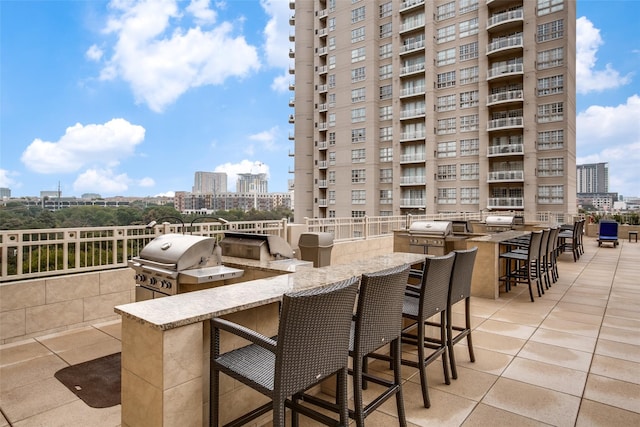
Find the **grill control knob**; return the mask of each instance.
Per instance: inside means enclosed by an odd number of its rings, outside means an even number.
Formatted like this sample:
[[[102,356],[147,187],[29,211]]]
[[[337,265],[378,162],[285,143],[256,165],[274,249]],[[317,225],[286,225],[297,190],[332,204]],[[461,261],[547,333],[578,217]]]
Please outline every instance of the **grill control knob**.
[[[157,283],[157,279],[155,277],[151,277],[149,280],[149,284],[151,285],[155,285]]]
[[[135,277],[136,280],[142,282],[146,281],[146,276],[143,274],[136,274]]]
[[[172,288],[172,286],[171,282],[167,281],[164,281],[164,285],[165,285],[164,287],[168,289]]]

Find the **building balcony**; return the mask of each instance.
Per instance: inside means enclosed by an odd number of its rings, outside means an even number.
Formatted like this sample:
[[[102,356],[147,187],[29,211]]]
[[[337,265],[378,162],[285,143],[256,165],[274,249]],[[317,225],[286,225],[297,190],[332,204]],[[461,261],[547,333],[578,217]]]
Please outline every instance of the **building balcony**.
[[[489,106],[500,104],[505,104],[515,102],[524,102],[524,90],[510,90],[501,92],[492,94],[487,96],[487,100],[486,105]]]
[[[324,46],[326,47],[321,47],[317,49],[317,51],[318,55],[322,56],[327,55],[328,51],[328,47]]]
[[[293,133],[289,133],[288,136],[288,140],[293,141],[295,140],[295,135]]]
[[[326,160],[322,160],[317,162],[317,165],[319,169],[327,169],[328,165],[328,162]]]
[[[290,75],[294,75],[295,73],[295,68],[290,66],[288,71]]]
[[[513,36],[496,39],[487,45],[487,56],[499,53],[504,53],[513,50],[522,50],[524,46],[524,39],[522,35],[516,35],[518,36]]]
[[[419,175],[415,176],[401,176],[400,179],[400,185],[404,186],[419,185],[424,185],[426,182],[426,177],[423,175]]]
[[[327,199],[325,198],[321,198],[323,199],[317,199],[317,203],[319,207],[327,207],[328,205]]]
[[[317,11],[316,14],[317,17],[322,19],[327,17],[328,13],[328,11],[326,8]]]
[[[324,66],[318,66],[317,69],[318,74],[326,74],[328,71],[328,66],[326,65],[322,65]]]
[[[321,104],[319,104],[318,107],[317,106],[319,112],[326,112],[328,109],[328,105],[325,103]]]
[[[317,184],[319,188],[327,188],[327,180],[318,180]]]
[[[295,26],[295,15],[291,15],[293,16],[290,16],[289,21],[289,25],[291,26]]]
[[[402,164],[415,163],[421,163],[425,162],[426,158],[426,157],[425,153],[415,153],[413,154],[402,154],[400,159],[400,163]]]
[[[318,126],[318,130],[322,131],[326,131],[328,128],[328,122],[319,122],[317,128]]]
[[[425,25],[425,24],[424,20],[411,20],[408,22],[406,22],[400,25],[399,33],[403,33],[420,29],[424,29]]]
[[[422,118],[426,116],[425,108],[421,108],[419,109],[401,110],[400,115],[400,120],[405,120],[409,119]]]
[[[517,9],[495,14],[490,17],[487,21],[487,31],[496,30],[501,30],[499,31],[507,30],[515,26],[521,26],[524,21],[524,16],[523,9]]]
[[[425,70],[425,64],[423,63],[419,63],[417,64],[413,64],[409,66],[402,67],[400,71],[400,76],[403,77],[414,74],[422,72]]]
[[[288,89],[291,91],[294,91],[295,89],[295,83],[289,83]]]
[[[295,107],[295,98],[290,98],[289,103],[289,107]]]
[[[295,51],[293,49],[289,49],[289,58],[294,59],[295,57]]]
[[[424,50],[425,46],[425,43],[423,39],[419,41],[406,44],[403,44],[400,49],[400,55],[402,55],[410,53],[415,53],[413,52]]]
[[[402,198],[400,201],[400,207],[403,208],[425,208],[426,206],[426,199],[422,198]]]
[[[488,157],[508,156],[515,155],[524,155],[524,144],[504,144],[500,145],[494,145],[488,147],[488,154],[487,152]]]
[[[524,199],[519,197],[497,197],[493,198],[488,198],[487,203],[487,208],[492,209],[524,209]]]
[[[502,118],[498,119],[490,120],[487,125],[487,130],[492,131],[507,129],[514,128],[524,128],[524,121],[523,117],[511,117],[507,118]]]
[[[318,149],[321,150],[326,150],[328,147],[327,141],[319,141],[317,144]]]
[[[524,170],[509,170],[507,171],[493,171],[488,173],[487,178],[487,183],[506,182],[524,182]]]
[[[295,122],[295,116],[293,115],[289,115],[288,123],[290,124],[294,124]]]
[[[419,6],[423,6],[425,2],[425,0],[405,0],[401,3],[399,11],[400,13],[404,13],[418,8]]]
[[[415,87],[401,89],[400,94],[400,98],[404,98],[418,96],[424,96],[425,94],[425,86],[417,86]]]
[[[322,84],[324,85],[319,85],[318,84],[317,89],[319,93],[326,93],[328,88],[326,84]]]
[[[289,34],[289,41],[291,42],[295,42],[295,35],[293,34]]]
[[[291,10],[295,10],[295,2],[294,0],[290,0],[289,3],[289,7]]]
[[[510,64],[508,65],[502,65],[490,68],[487,73],[487,80],[493,80],[501,78],[514,76],[519,75],[524,75],[524,64]]]
[[[401,133],[400,138],[400,142],[403,142],[417,140],[424,140],[426,136],[426,131],[422,130],[424,131],[409,132],[405,132]]]

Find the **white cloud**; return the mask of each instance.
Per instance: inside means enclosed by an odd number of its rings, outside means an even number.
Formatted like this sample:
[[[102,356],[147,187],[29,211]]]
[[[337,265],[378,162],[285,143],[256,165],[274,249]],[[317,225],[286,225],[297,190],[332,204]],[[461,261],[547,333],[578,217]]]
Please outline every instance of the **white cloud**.
[[[103,124],[91,124],[84,126],[79,123],[66,129],[65,133],[57,142],[44,141],[38,138],[33,141],[22,154],[21,160],[28,169],[40,173],[67,173],[76,171],[89,164],[97,164],[109,167],[113,167],[120,163],[121,159],[131,156],[134,152],[136,146],[144,140],[145,130],[142,126],[133,125],[126,120],[118,118]]]
[[[280,127],[276,126],[266,131],[255,134],[249,136],[249,140],[260,142],[261,149],[265,149],[269,151],[273,151],[277,148],[276,141],[279,135],[279,128]]]
[[[153,196],[155,197],[174,197],[175,195],[175,191],[168,191],[164,193],[160,193]]]
[[[237,174],[246,173],[258,174],[259,173],[265,173],[269,178],[269,166],[259,161],[252,161],[245,159],[238,163],[227,163],[217,166],[214,170],[214,172],[223,172],[227,173],[227,185],[228,191],[236,191]]]
[[[594,105],[577,115],[577,151],[585,154],[576,159],[576,164],[609,162],[609,190],[620,193],[626,196],[640,195],[638,164],[640,164],[640,103],[640,95],[633,95],[627,99],[626,103],[614,107]]]
[[[289,83],[288,70],[291,60],[288,56],[289,49],[293,49],[293,45],[289,40],[289,34],[293,31],[288,21],[293,12],[289,9],[288,2],[280,0],[261,0],[261,6],[270,18],[264,30],[264,36],[265,40],[264,49],[267,61],[270,66],[283,69],[283,74],[275,78],[271,86],[272,90],[279,92],[284,92],[288,90],[288,81]]]
[[[115,174],[113,170],[107,169],[88,169],[77,177],[73,185],[74,191],[81,193],[89,192],[104,195],[113,195],[123,193],[128,189],[132,181],[125,173],[119,174]]]
[[[619,72],[614,70],[611,64],[606,64],[604,69],[597,70],[596,67],[598,50],[604,43],[600,35],[600,30],[594,27],[593,23],[585,17],[581,17],[577,19],[576,32],[576,79],[577,93],[584,94],[591,92],[599,92],[608,89],[612,89],[626,84],[630,82],[630,76],[621,76]]]
[[[98,46],[94,44],[87,50],[85,54],[88,59],[98,62],[102,57],[104,53]]]
[[[0,169],[0,187],[7,188],[11,188],[13,187],[17,184],[16,181],[11,177],[16,175],[16,173],[5,169]]]
[[[217,16],[215,11],[209,7],[210,1],[208,0],[192,0],[186,10],[193,15],[199,25],[211,24],[215,23]]]
[[[138,181],[138,186],[143,187],[151,187],[155,186],[155,182],[153,178],[147,177],[145,177]]]
[[[189,89],[205,85],[218,85],[233,77],[243,78],[260,67],[256,48],[248,44],[243,36],[234,34],[235,29],[231,23],[224,22],[207,31],[198,26],[186,29],[176,26],[182,15],[175,0],[145,0],[137,2],[115,0],[110,4],[113,13],[105,29],[106,34],[115,34],[117,38],[112,54],[101,71],[100,78],[107,80],[120,77],[130,85],[137,102],[145,102],[152,111],[161,112]],[[186,9],[198,21],[215,21],[215,12],[208,8],[207,1],[193,1]]]

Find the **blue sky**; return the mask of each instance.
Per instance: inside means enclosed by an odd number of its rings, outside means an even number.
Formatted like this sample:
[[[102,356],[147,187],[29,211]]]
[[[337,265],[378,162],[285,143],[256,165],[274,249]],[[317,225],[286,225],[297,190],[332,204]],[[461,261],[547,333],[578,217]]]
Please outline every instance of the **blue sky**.
[[[287,71],[292,62],[289,58],[289,0],[174,1],[170,0],[0,1],[0,187],[11,187],[13,196],[38,195],[41,190],[56,190],[59,182],[64,197],[96,192],[104,196],[125,195],[150,196],[192,190],[194,171],[223,171],[229,174],[229,190],[235,191],[235,173],[268,173],[270,191],[286,191],[293,167],[293,142],[288,140],[291,93],[287,86],[295,80]],[[577,163],[610,162],[610,191],[640,196],[640,34],[637,21],[640,14],[639,0],[579,0],[577,18]]]

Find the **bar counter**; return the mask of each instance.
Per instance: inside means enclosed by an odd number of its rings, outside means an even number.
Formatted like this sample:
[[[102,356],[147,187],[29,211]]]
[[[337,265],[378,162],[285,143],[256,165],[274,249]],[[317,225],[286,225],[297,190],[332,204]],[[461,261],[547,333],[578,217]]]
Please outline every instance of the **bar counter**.
[[[397,252],[361,261],[319,268],[300,265],[293,268],[274,265],[275,276],[152,300],[117,306],[114,311],[122,316],[122,426],[202,426],[208,424],[209,345],[209,319],[224,315],[257,331],[269,335],[277,331],[278,315],[278,303],[285,293],[323,286],[366,273],[371,273],[393,267],[421,262],[425,255]],[[234,402],[253,400],[246,395],[246,390],[230,385],[227,390],[228,398]],[[224,405],[225,396],[221,408],[232,411],[244,409],[236,405]],[[241,344],[234,342],[229,349]]]

